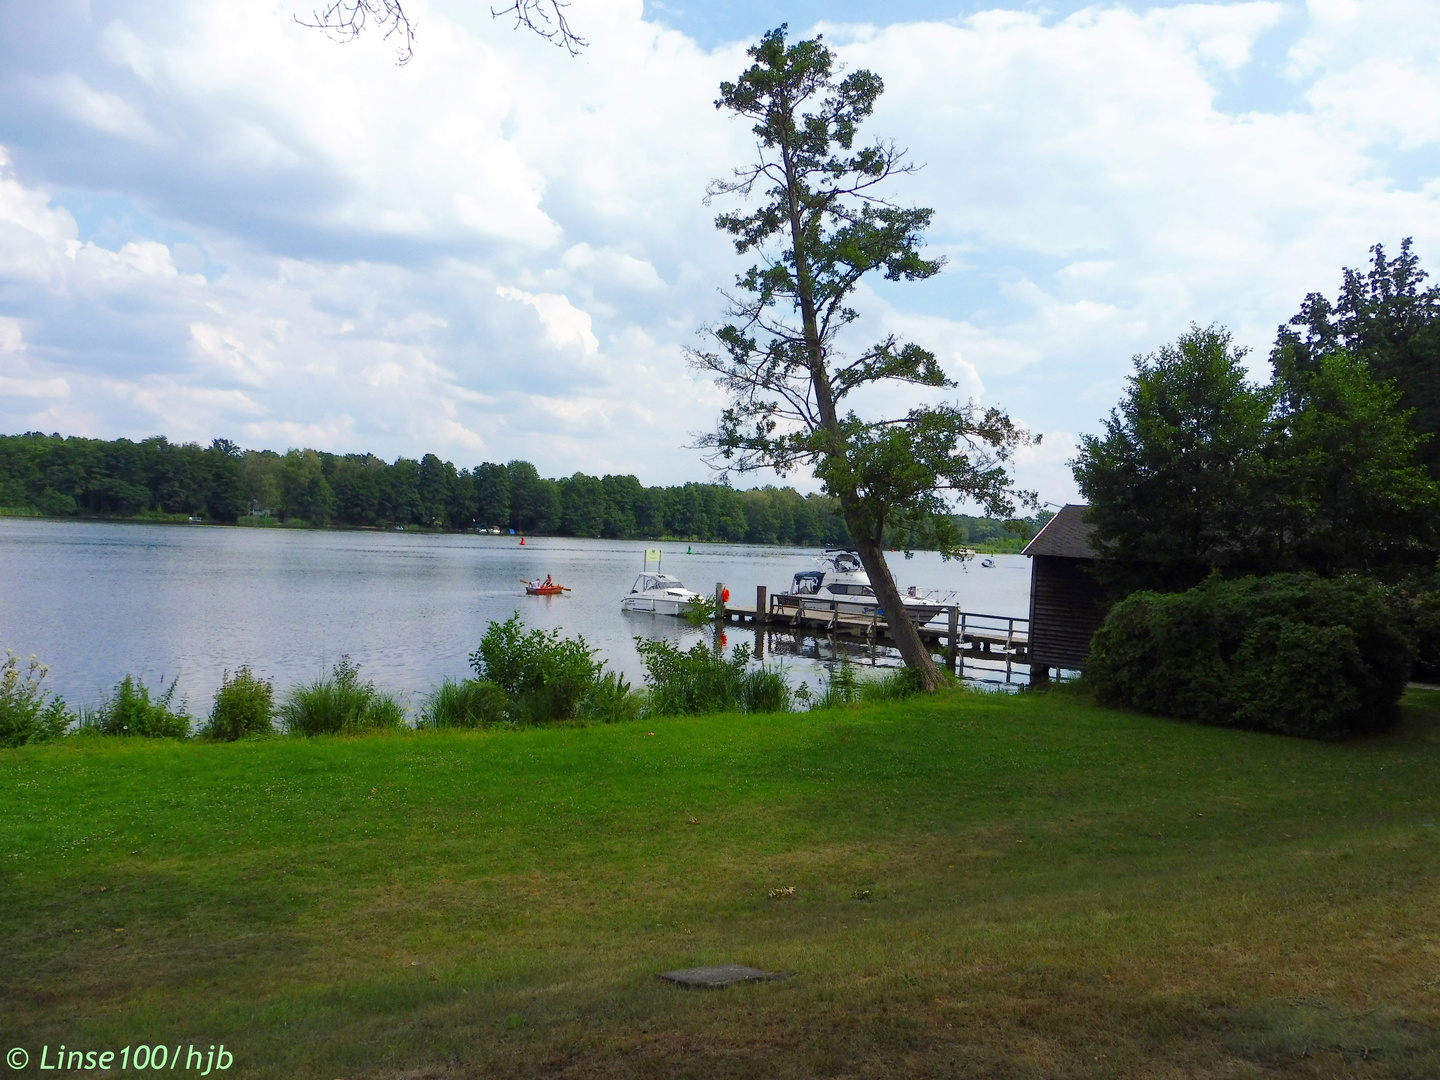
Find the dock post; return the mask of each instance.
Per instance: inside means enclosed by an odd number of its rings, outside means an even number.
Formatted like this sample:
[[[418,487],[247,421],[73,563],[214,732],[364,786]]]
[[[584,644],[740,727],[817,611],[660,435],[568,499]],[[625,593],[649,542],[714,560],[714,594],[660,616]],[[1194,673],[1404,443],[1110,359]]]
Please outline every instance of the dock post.
[[[960,645],[958,641],[959,617],[959,604],[950,606],[948,613],[948,633],[947,666],[950,672],[954,674],[956,670],[959,649]]]
[[[715,586],[714,596],[715,616],[717,623],[727,623],[729,619],[727,610],[723,595],[726,590],[723,582],[717,582]]]
[[[756,594],[755,622],[762,625],[768,623],[768,590],[766,585],[758,585]]]

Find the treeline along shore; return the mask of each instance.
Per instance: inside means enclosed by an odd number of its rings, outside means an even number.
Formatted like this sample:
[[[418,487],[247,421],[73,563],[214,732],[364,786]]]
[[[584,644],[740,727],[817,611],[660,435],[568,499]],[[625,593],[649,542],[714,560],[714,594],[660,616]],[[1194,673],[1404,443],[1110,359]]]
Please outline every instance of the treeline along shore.
[[[824,546],[846,545],[850,537],[835,500],[823,494],[803,495],[792,488],[768,486],[741,491],[723,484],[693,482],[678,486],[645,486],[633,475],[542,477],[530,462],[486,463],[461,469],[433,454],[387,462],[371,454],[338,455],[310,449],[245,450],[227,439],[214,439],[208,447],[155,437],[137,441],[92,439],[34,432],[0,437],[0,512],[43,516],[142,519],[196,518],[221,523],[468,530],[476,527],[513,529],[520,533],[620,539],[673,537],[695,540]],[[962,516],[955,518],[964,542],[1003,550],[1017,547],[1037,529],[1033,520],[1009,522]]]

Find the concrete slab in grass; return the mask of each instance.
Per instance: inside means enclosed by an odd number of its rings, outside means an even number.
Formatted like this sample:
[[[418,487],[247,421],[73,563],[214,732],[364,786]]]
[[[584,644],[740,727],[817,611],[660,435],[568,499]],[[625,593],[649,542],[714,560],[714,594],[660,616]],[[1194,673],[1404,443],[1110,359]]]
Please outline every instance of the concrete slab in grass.
[[[756,968],[731,964],[662,972],[660,978],[686,988],[717,989],[736,983],[779,980],[791,977],[792,972],[769,972]]]

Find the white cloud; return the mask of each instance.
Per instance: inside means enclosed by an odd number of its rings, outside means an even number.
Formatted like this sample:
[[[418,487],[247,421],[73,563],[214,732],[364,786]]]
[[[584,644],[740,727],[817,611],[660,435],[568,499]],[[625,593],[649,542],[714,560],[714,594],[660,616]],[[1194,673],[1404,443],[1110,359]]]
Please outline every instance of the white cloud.
[[[503,298],[524,303],[535,309],[544,328],[546,342],[554,348],[562,350],[577,348],[582,355],[588,356],[597,352],[599,343],[592,330],[592,322],[589,314],[574,307],[566,296],[552,293],[533,294],[511,287],[501,286],[496,288],[496,294]]]
[[[228,436],[256,445],[310,444],[337,451],[531,458],[546,473],[636,471],[649,483],[705,476],[690,435],[714,422],[720,395],[686,369],[681,347],[722,312],[719,293],[743,266],[701,202],[706,182],[753,155],[749,129],[712,108],[718,82],[743,69],[743,46],[711,49],[645,20],[640,0],[591,0],[574,11],[592,45],[578,60],[496,22],[469,0],[431,0],[414,62],[400,70],[378,34],[344,47],[293,24],[290,7],[231,0],[164,0],[99,26],[56,5],[51,34],[0,43],[0,115],[18,136],[0,152],[0,309],[22,346],[0,352],[12,390],[0,394],[0,425],[102,435]],[[868,287],[859,294],[861,345],[893,331],[934,350],[965,396],[1003,404],[1046,437],[1019,459],[1020,479],[1054,502],[1074,497],[1063,463],[1076,433],[1093,429],[1115,399],[1133,353],[1151,351],[1193,322],[1225,321],[1261,362],[1276,325],[1374,243],[1412,235],[1432,272],[1440,261],[1440,179],[1422,165],[1440,137],[1440,25],[1434,0],[1325,1],[1302,10],[1272,3],[1192,4],[1144,10],[1099,5],[1062,18],[998,9],[944,22],[825,28],[846,66],[876,69],[888,85],[869,131],[896,140],[927,166],[894,194],[937,210],[930,241],[952,264],[925,285]],[[1266,49],[1277,50],[1298,108],[1245,100],[1242,90]],[[889,409],[915,399],[902,387],[867,399]]]
[[[137,110],[116,93],[94,90],[80,77],[72,73],[65,73],[34,81],[39,96],[88,127],[107,134],[144,143],[156,143],[159,139],[158,134]]]

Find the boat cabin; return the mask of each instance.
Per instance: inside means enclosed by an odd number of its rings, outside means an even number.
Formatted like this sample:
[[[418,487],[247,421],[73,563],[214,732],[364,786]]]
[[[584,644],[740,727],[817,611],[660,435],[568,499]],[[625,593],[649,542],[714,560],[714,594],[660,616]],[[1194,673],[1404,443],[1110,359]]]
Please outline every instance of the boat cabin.
[[[655,572],[645,572],[638,576],[632,588],[631,593],[641,593],[653,591],[684,590],[684,586],[680,580],[671,575]]]

